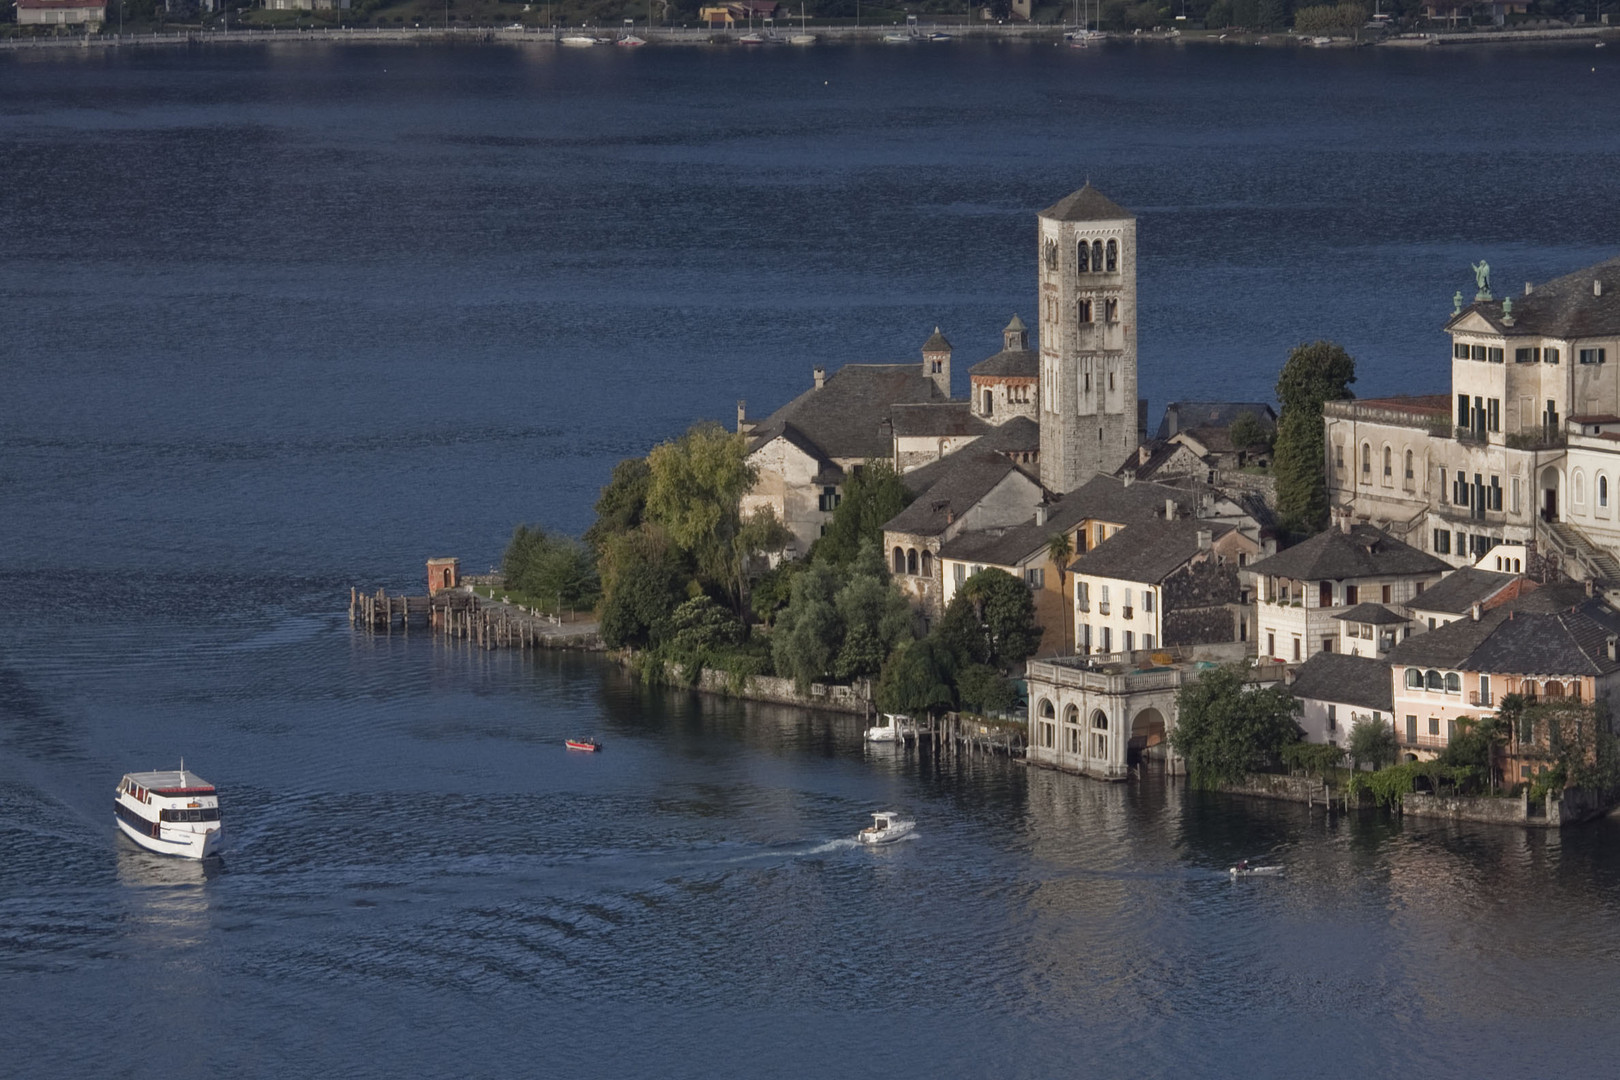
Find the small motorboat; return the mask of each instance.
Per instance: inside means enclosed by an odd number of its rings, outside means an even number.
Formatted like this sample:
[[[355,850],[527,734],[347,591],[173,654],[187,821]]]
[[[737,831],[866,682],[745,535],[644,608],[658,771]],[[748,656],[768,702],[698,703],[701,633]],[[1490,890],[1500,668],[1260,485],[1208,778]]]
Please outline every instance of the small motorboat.
[[[1282,866],[1256,866],[1248,864],[1246,860],[1229,868],[1229,874],[1234,878],[1241,878],[1259,876],[1278,876],[1282,874],[1284,869]]]
[[[600,752],[603,745],[594,739],[567,739],[566,744],[567,749],[586,752]]]
[[[560,38],[560,44],[565,47],[578,48],[593,47],[598,43],[595,37],[583,35],[568,35]]]
[[[884,724],[867,728],[864,734],[865,741],[887,743],[900,742],[909,731],[910,716],[895,714],[882,714]]]
[[[916,822],[907,819],[903,819],[895,812],[875,812],[873,816],[873,824],[857,833],[857,840],[864,844],[877,844],[893,842],[900,839],[914,831]]]
[[[196,859],[201,859],[216,854],[222,843],[223,836],[218,793],[213,785],[187,770],[182,762],[178,770],[129,773],[122,778],[115,793],[115,821],[120,831],[142,847],[155,852]]]

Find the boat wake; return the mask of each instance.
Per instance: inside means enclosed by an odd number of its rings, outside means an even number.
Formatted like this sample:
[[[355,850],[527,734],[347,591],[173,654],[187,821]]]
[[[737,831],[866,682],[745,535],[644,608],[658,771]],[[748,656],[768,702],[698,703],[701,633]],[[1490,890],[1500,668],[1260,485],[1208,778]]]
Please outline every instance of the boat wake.
[[[837,851],[845,851],[860,846],[857,841],[852,838],[840,838],[827,841],[800,853],[806,856],[811,856],[825,854]]]

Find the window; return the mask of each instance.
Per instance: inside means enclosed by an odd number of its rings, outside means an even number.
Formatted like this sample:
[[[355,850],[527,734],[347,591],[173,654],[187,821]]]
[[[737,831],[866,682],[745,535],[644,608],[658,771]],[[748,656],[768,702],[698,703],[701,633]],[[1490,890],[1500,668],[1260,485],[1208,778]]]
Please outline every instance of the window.
[[[1048,240],[1045,246],[1045,255],[1046,267],[1049,271],[1058,269],[1058,248],[1055,241]]]
[[[1101,730],[1105,731],[1109,728],[1108,718],[1100,709],[1093,712],[1091,719],[1091,727],[1096,730]]]
[[[1333,596],[1332,583],[1328,581],[1323,581],[1319,583],[1318,595],[1318,606],[1324,608],[1333,607]]]
[[[1579,505],[1584,505],[1585,501],[1584,480],[1584,473],[1578,470],[1572,474],[1572,484],[1574,496],[1573,502]]]
[[[1089,299],[1081,299],[1077,301],[1077,322],[1081,324],[1087,324],[1092,322],[1092,301]]]
[[[1103,268],[1103,246],[1101,240],[1095,240],[1091,246],[1091,258],[1092,270],[1095,272],[1102,272]]]
[[[1404,476],[1407,481],[1411,481],[1415,478],[1414,467],[1414,458],[1412,450],[1406,449],[1404,456]]]
[[[1534,348],[1521,347],[1515,349],[1515,363],[1540,363],[1540,349]]]
[[[1439,471],[1439,498],[1442,505],[1446,504],[1447,500],[1447,484],[1448,470],[1442,467]]]
[[[1602,348],[1590,348],[1578,350],[1578,362],[1583,365],[1589,365],[1602,364],[1606,362],[1606,350]]]
[[[1330,703],[1327,707],[1327,730],[1332,731],[1337,730],[1336,715],[1336,705]]]
[[[1128,630],[1123,632],[1123,651],[1128,653],[1135,651],[1135,636],[1133,631]]]
[[[1145,614],[1154,612],[1154,593],[1150,590],[1144,590],[1142,596],[1142,608]]]
[[[1471,347],[1471,360],[1483,363],[1486,359],[1486,347],[1478,344]]]
[[[1387,479],[1391,478],[1393,474],[1392,461],[1392,448],[1385,446],[1383,452],[1383,476]]]
[[[1364,476],[1370,476],[1371,466],[1371,452],[1370,443],[1364,443],[1362,447],[1362,463],[1361,470]]]
[[[1418,689],[1422,689],[1424,685],[1424,674],[1420,669],[1414,668],[1407,668],[1405,674],[1405,684],[1407,688]]]
[[[1031,568],[1026,570],[1026,582],[1033,589],[1040,589],[1044,587],[1044,568]]]
[[[1392,603],[1392,586],[1388,584],[1381,585],[1381,602],[1386,605]]]
[[[1275,632],[1268,630],[1266,635],[1267,645],[1267,656],[1276,657],[1277,653],[1275,642]]]
[[[1543,348],[1541,351],[1543,362],[1547,364],[1558,364],[1560,361],[1560,350],[1556,348]]]
[[[1500,399],[1488,399],[1487,404],[1487,427],[1490,432],[1500,432]]]
[[[1082,581],[1078,581],[1076,587],[1076,597],[1079,610],[1084,611],[1090,611],[1089,583]]]
[[[1440,673],[1435,670],[1430,670],[1425,674],[1426,689],[1430,691],[1442,691],[1444,686],[1444,682]]]
[[[905,572],[905,557],[903,549],[897,546],[893,549],[892,562],[892,572],[896,574],[900,574]]]
[[[1406,736],[1408,744],[1415,744],[1417,737],[1417,716],[1408,714],[1405,719],[1406,725]]]
[[[1328,653],[1333,653],[1333,638],[1322,638],[1322,651]]]
[[[955,563],[953,566],[953,579],[955,584],[959,586],[966,580],[966,564],[962,563]]]
[[[1606,475],[1599,474],[1597,481],[1597,503],[1600,508],[1607,508],[1609,504],[1609,489]]]
[[[1105,316],[1105,322],[1114,323],[1119,320],[1118,311],[1118,300],[1111,298],[1105,300],[1104,304]]]
[[[1454,342],[1453,351],[1453,358],[1465,360],[1469,359],[1469,348],[1466,344]]]
[[[1104,654],[1108,654],[1112,652],[1112,648],[1111,627],[1104,626],[1101,630],[1100,651]]]
[[[1048,722],[1039,723],[1039,738],[1041,747],[1047,749],[1052,749],[1055,744],[1055,725]]]
[[[1110,610],[1110,587],[1106,585],[1101,585],[1099,593],[1099,603],[1098,607],[1101,614],[1109,614]]]
[[[829,512],[835,510],[842,499],[835,486],[824,486],[819,499],[819,509],[824,512]]]
[[[1459,394],[1457,398],[1457,413],[1456,426],[1460,428],[1470,428],[1470,407],[1468,394]]]
[[[993,414],[993,392],[989,389],[983,391],[983,412],[986,416]]]
[[[1499,476],[1491,475],[1489,486],[1486,490],[1487,509],[1499,512],[1502,508],[1502,490]]]
[[[1297,662],[1302,659],[1301,652],[1301,639],[1298,637],[1294,637],[1292,643],[1293,660]]]
[[[906,554],[906,572],[912,575],[916,575],[919,569],[918,560],[918,552],[914,549],[909,549]]]
[[[928,577],[932,577],[932,562],[933,558],[930,551],[924,550],[921,554],[921,575]]]
[[[1445,677],[1445,691],[1448,693],[1461,693],[1461,683],[1460,676],[1456,673],[1447,673]]]
[[[1511,512],[1518,515],[1521,511],[1520,480],[1518,476],[1511,478]]]
[[[1504,349],[1500,347],[1489,347],[1487,350],[1487,362],[1500,364],[1504,362]]]
[[[1335,467],[1342,470],[1344,467],[1343,443],[1335,443],[1333,447],[1334,455],[1334,463]]]
[[[1456,735],[1456,721],[1448,718],[1446,722],[1446,734],[1448,742],[1453,741]]]
[[[1353,606],[1359,603],[1359,588],[1355,585],[1346,585],[1344,588],[1344,604]]]
[[[1111,273],[1116,271],[1117,267],[1118,246],[1115,240],[1111,239],[1107,242],[1106,253],[1106,270]]]
[[[1431,736],[1437,736],[1439,733],[1439,723],[1438,718],[1432,716],[1428,718],[1428,734]]]
[[[1077,268],[1079,272],[1089,272],[1090,268],[1089,249],[1089,245],[1087,241],[1081,240],[1078,245],[1077,252]]]

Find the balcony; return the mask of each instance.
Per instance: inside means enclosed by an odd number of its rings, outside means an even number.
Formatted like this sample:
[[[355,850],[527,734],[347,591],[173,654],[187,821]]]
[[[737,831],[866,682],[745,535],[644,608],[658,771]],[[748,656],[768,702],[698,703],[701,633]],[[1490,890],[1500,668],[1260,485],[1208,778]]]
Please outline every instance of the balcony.
[[[1106,615],[1110,614],[1110,603],[1105,601],[1098,604],[1098,612],[1102,615]]]
[[[1480,691],[1477,690],[1469,692],[1468,696],[1469,704],[1478,707],[1493,707],[1493,694],[1489,691]]]
[[[1122,608],[1122,619],[1129,620],[1133,618],[1133,607],[1127,606]]]
[[[1084,600],[1077,602],[1077,611],[1084,613],[1089,613],[1091,610],[1091,604]]]

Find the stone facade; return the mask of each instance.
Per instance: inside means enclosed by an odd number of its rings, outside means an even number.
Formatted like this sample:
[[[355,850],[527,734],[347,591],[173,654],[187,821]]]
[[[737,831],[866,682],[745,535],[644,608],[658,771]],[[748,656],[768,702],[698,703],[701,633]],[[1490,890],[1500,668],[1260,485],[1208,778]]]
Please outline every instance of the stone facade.
[[[1066,494],[1097,473],[1112,473],[1138,445],[1142,418],[1137,396],[1136,291],[1136,223],[1134,217],[1088,185],[1041,213],[1038,218],[1040,327],[1041,478],[1048,490]]]

